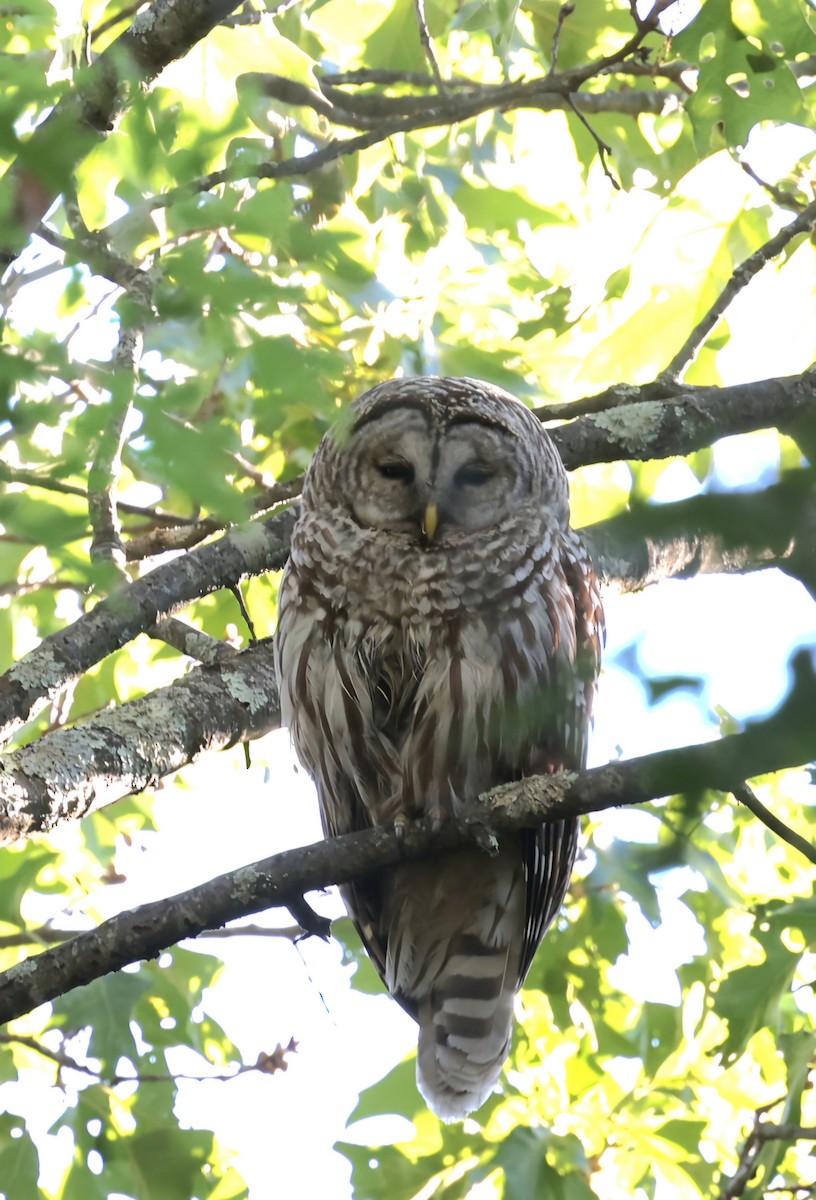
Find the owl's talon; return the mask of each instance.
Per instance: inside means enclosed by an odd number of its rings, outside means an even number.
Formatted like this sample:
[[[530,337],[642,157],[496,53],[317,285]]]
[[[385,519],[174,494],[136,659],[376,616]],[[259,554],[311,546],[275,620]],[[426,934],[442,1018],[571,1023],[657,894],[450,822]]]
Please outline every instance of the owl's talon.
[[[398,814],[394,821],[394,832],[398,842],[402,843],[404,839],[406,831],[411,823],[408,817],[404,814]]]
[[[498,839],[491,829],[483,826],[473,826],[473,832],[474,840],[477,846],[491,857],[495,857],[498,853],[499,849]]]

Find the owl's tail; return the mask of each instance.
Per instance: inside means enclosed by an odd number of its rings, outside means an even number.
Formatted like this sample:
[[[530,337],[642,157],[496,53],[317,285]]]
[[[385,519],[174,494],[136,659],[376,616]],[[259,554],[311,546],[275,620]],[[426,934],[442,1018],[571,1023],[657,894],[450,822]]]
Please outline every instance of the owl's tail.
[[[417,1086],[431,1109],[445,1121],[461,1120],[487,1100],[497,1081],[511,1043],[514,995],[518,985],[524,929],[525,889],[520,839],[509,837],[494,858],[475,848],[462,849],[429,862],[403,864],[392,873],[386,886],[385,926],[388,931],[385,979],[389,989],[416,1018],[420,1026],[417,1065]]]
[[[492,949],[473,936],[463,935],[445,966],[444,974],[420,1006],[418,1017],[420,1026],[417,1059],[417,1085],[429,1106],[444,1122],[462,1120],[486,1101],[496,1084],[509,1051],[513,1021],[513,1004],[517,979],[514,971],[508,979],[508,947]]]

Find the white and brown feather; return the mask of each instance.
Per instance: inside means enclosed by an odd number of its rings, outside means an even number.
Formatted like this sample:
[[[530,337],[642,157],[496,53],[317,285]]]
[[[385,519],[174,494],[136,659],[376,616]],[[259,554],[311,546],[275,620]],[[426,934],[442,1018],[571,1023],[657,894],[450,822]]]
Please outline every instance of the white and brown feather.
[[[332,835],[412,817],[454,818],[460,807],[497,783],[583,765],[604,627],[598,589],[587,551],[568,525],[567,476],[549,437],[527,408],[497,388],[470,379],[420,379],[383,383],[355,402],[348,422],[323,440],[310,468],[280,597],[277,651],[283,715],[299,756],[316,781],[325,832]],[[447,1120],[459,1119],[480,1105],[494,1087],[510,1045],[513,1000],[542,938],[564,899],[577,845],[577,822],[566,820],[503,839],[496,858],[467,848],[430,862],[405,864],[343,890],[346,904],[387,987],[419,1023],[418,1082],[431,1107]],[[431,540],[422,534],[422,516],[429,502],[439,505],[440,526]],[[387,479],[378,474],[388,459],[410,465],[411,481]],[[485,484],[459,485],[475,462],[493,472]]]

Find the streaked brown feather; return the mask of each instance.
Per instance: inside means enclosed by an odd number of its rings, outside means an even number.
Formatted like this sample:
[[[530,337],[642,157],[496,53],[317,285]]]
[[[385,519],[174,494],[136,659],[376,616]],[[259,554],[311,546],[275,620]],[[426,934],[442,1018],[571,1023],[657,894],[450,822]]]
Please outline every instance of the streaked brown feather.
[[[528,410],[497,389],[468,380],[421,379],[382,384],[360,399],[342,433],[324,440],[310,469],[282,590],[277,642],[282,708],[298,753],[317,784],[324,829],[329,836],[414,815],[453,819],[460,807],[492,786],[528,775],[583,767],[603,631],[600,596],[589,558],[579,538],[569,528],[566,477],[552,443]],[[495,860],[472,848],[422,863],[405,864],[341,890],[374,964],[394,996],[420,1023],[418,1074],[428,1100],[445,1119],[460,1117],[482,1102],[494,1084],[509,1046],[513,995],[564,898],[577,846],[578,822],[564,820],[503,840]],[[459,464],[490,461],[491,486],[463,503],[456,482]],[[441,491],[442,530],[430,545],[421,533],[425,484]],[[412,465],[414,491],[381,481],[376,464],[389,455]]]

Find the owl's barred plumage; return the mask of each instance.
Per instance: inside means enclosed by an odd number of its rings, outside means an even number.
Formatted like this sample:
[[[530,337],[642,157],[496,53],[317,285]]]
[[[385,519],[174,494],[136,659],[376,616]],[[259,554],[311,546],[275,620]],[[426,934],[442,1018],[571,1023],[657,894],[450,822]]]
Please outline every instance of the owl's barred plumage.
[[[301,760],[315,779],[325,833],[330,836],[412,817],[454,818],[462,806],[492,787],[524,776],[583,767],[604,624],[598,589],[587,551],[569,527],[567,476],[552,442],[528,408],[496,387],[468,379],[419,378],[378,384],[353,404],[347,420],[323,440],[309,470],[281,591],[276,645],[283,717]],[[419,1023],[418,1084],[430,1107],[445,1120],[460,1120],[490,1096],[509,1050],[514,996],[566,892],[576,851],[578,823],[569,819],[503,838],[494,858],[475,847],[392,868],[342,889],[345,903],[388,990]]]

